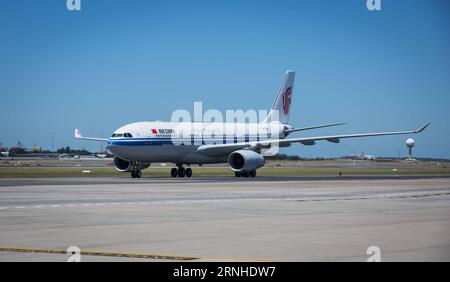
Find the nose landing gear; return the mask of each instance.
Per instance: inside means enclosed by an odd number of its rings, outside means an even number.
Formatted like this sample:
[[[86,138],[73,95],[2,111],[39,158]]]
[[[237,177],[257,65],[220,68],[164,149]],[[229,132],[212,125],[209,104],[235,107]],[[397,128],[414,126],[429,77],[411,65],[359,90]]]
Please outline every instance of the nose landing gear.
[[[135,162],[133,164],[133,170],[131,172],[131,177],[134,178],[141,178],[142,174],[141,170],[139,169],[138,164],[139,163]]]

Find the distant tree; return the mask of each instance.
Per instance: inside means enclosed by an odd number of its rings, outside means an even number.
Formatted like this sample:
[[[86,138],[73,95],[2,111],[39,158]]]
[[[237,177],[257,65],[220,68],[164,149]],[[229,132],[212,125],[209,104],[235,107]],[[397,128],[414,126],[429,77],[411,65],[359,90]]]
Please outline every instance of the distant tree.
[[[89,151],[84,149],[79,150],[75,149],[72,149],[68,146],[60,148],[56,152],[59,154],[63,154],[80,155],[90,155],[93,154]]]
[[[57,150],[56,152],[59,154],[70,154],[71,150],[69,146],[65,146],[67,147],[63,147]]]
[[[9,151],[9,152],[11,155],[24,154],[26,153],[26,150],[24,148],[20,147],[12,147]]]
[[[83,148],[84,149],[78,150],[70,150],[71,154],[78,155],[90,155],[93,153],[89,151]]]
[[[269,160],[292,160],[296,161],[303,160],[305,159],[300,157],[301,156],[294,155],[278,154],[274,156],[266,156],[265,158]]]
[[[285,154],[279,154],[275,156],[275,159],[280,160],[285,160],[289,157]]]
[[[290,155],[292,156],[288,156],[287,159],[290,160],[294,160],[297,161],[302,159],[298,156],[296,155],[295,155]]]
[[[7,147],[5,147],[1,142],[0,145],[0,152],[4,152],[8,151]]]

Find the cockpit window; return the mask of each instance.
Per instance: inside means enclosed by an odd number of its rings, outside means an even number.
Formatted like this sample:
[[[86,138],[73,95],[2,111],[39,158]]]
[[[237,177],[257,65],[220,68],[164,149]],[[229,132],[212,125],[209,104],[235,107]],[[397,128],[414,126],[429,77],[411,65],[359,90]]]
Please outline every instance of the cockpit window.
[[[120,138],[122,137],[131,138],[133,137],[131,133],[115,133],[110,137],[115,138]]]

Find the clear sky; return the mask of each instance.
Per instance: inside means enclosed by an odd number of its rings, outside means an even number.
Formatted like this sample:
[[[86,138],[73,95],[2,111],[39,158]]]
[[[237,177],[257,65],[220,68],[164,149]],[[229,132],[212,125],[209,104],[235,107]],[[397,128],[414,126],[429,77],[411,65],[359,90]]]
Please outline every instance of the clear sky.
[[[295,136],[311,136],[333,133],[353,133],[390,130],[415,129],[427,121],[433,124],[423,134],[414,136],[417,142],[415,154],[419,156],[450,158],[450,2],[446,0],[382,0],[382,11],[371,12],[366,9],[366,0],[263,1],[259,0],[219,1],[180,1],[81,0],[82,11],[71,12],[66,9],[66,0],[29,1],[25,0],[0,0],[0,88],[1,106],[0,141],[9,147],[20,141],[28,147],[35,143],[50,149],[53,135],[55,149],[64,145],[97,150],[100,144],[73,140],[73,130],[78,127],[84,135],[108,136],[117,128],[127,123],[145,120],[169,120],[173,110],[184,108],[193,111],[193,101],[203,101],[205,109],[266,109],[270,107],[286,69],[297,70],[296,82],[291,108],[291,123],[297,127],[332,122],[349,122],[346,126],[300,133]],[[381,156],[406,155],[405,141],[408,136],[394,136],[342,141],[339,145],[320,141],[316,146],[294,145],[282,152],[304,156],[337,156],[359,152]]]

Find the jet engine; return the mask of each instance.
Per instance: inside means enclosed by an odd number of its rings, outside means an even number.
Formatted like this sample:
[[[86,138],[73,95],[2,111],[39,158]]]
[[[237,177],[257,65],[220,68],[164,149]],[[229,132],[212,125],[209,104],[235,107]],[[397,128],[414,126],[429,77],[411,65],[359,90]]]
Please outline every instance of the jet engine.
[[[231,170],[238,172],[246,172],[251,171],[264,166],[265,162],[264,158],[262,155],[250,150],[239,150],[231,153],[228,157],[228,164]]]
[[[128,161],[115,157],[114,160],[114,165],[117,171],[122,172],[129,172],[133,170],[133,166],[130,161]],[[138,170],[142,170],[149,167],[151,165],[148,163],[138,163],[137,168]]]

